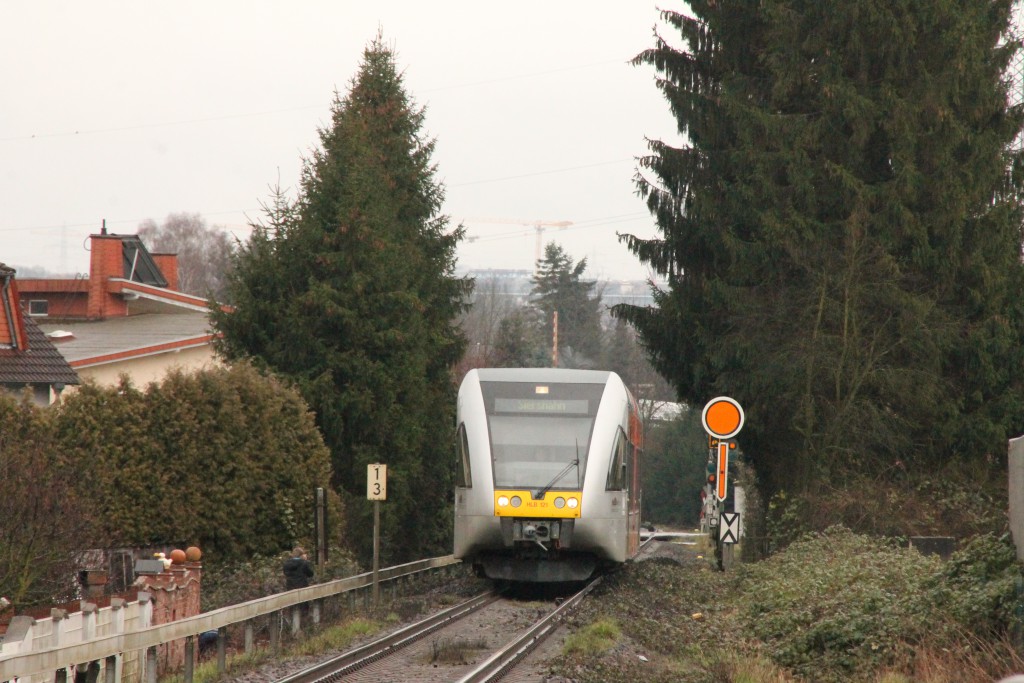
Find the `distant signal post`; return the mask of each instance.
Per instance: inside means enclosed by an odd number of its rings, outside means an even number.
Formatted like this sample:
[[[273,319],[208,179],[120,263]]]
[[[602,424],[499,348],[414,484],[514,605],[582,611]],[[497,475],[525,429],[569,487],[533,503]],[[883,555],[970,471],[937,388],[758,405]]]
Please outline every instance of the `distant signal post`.
[[[717,448],[717,464],[715,470],[715,494],[718,501],[722,501],[727,497],[728,457],[730,448],[735,446],[729,440],[740,432],[744,422],[744,413],[739,403],[728,397],[722,396],[713,399],[707,403],[702,412],[702,425],[711,438],[712,446]]]

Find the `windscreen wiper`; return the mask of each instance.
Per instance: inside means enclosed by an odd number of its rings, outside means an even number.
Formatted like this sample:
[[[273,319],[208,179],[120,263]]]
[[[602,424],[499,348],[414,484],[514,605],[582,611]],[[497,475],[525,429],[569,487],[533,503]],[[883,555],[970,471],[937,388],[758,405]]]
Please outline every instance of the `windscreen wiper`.
[[[573,467],[577,467],[577,481],[579,481],[579,472],[578,468],[579,460],[578,455],[577,458],[571,461],[557,474],[553,478],[546,486],[536,491],[532,494],[534,500],[542,499],[547,492]]]

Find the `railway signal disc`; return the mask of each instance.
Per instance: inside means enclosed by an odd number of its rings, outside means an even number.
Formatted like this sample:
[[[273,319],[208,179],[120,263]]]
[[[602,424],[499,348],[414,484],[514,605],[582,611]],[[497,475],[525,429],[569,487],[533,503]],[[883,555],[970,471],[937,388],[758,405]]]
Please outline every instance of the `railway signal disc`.
[[[721,396],[710,400],[703,409],[701,418],[704,429],[712,436],[721,440],[732,438],[740,431],[744,423],[744,413],[738,402],[729,397]]]
[[[713,399],[704,407],[701,418],[703,427],[712,438],[718,440],[713,446],[717,446],[717,454],[715,472],[715,496],[720,501],[724,501],[727,495],[728,463],[728,452],[731,445],[727,440],[738,434],[744,424],[744,413],[738,402],[728,397],[722,396]]]

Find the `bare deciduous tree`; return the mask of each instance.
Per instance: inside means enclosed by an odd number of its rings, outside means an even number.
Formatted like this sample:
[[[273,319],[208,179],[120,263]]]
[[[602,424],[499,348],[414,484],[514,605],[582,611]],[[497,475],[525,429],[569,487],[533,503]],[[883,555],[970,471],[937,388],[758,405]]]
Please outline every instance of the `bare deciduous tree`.
[[[209,227],[200,214],[171,213],[160,226],[154,220],[148,220],[139,225],[138,234],[152,253],[178,253],[178,283],[180,291],[224,302],[226,297],[225,277],[231,265],[231,257],[235,248],[234,238],[218,226]]]
[[[501,322],[521,305],[507,283],[495,278],[476,280],[471,308],[461,317],[461,327],[467,340],[467,349],[463,362],[465,366],[464,371],[480,367],[493,367],[498,362],[497,341]]]

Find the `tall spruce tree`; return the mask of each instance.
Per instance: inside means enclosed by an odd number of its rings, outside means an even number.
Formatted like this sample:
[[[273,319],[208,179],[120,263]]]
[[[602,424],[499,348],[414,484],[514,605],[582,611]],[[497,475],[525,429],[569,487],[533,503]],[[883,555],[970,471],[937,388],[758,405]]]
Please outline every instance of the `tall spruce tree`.
[[[532,281],[531,305],[542,314],[544,338],[550,342],[554,337],[554,312],[558,312],[558,344],[560,355],[566,350],[576,359],[577,363],[592,364],[600,360],[602,347],[601,304],[600,296],[593,293],[597,283],[582,279],[587,265],[585,258],[575,263],[559,244],[547,243],[543,257],[537,263],[537,271]]]
[[[214,315],[227,357],[252,357],[296,381],[313,410],[331,452],[336,483],[352,502],[346,514],[353,531],[350,539],[366,560],[370,551],[365,494],[367,463],[388,464],[388,499],[383,517],[382,554],[390,561],[406,560],[450,548],[451,519],[448,499],[453,486],[451,443],[455,398],[451,369],[464,351],[464,340],[455,323],[470,292],[471,281],[454,277],[455,250],[463,229],[449,229],[448,217],[439,214],[444,194],[431,160],[435,142],[423,135],[424,110],[416,106],[406,91],[393,54],[379,36],[365,49],[361,66],[344,97],[335,97],[331,126],[320,131],[320,146],[305,163],[298,200],[291,205],[278,194],[269,208],[267,225],[257,226],[251,241],[241,249],[229,284],[236,310]]]
[[[632,251],[669,280],[653,308],[618,307],[616,313],[637,326],[661,373],[670,378],[681,398],[697,406],[722,393],[740,400],[748,416],[741,439],[760,477],[772,489],[806,489],[816,483],[902,463],[927,467],[954,457],[978,458],[1003,452],[1007,435],[1024,427],[1021,385],[1021,179],[1018,154],[1007,151],[1021,126],[1021,110],[1007,107],[1005,67],[1019,44],[1006,40],[1012,0],[692,0],[692,15],[666,11],[662,16],[686,46],[680,50],[661,37],[634,61],[657,68],[659,84],[688,143],[680,148],[653,140],[636,178],[662,235],[652,240],[623,237]]]

